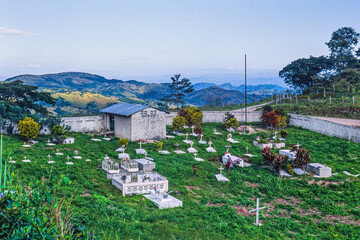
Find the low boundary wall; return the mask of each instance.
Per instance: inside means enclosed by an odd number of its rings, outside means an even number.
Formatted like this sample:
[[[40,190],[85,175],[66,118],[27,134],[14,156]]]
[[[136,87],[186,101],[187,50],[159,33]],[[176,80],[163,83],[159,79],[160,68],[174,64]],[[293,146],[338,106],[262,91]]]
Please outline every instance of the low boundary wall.
[[[100,115],[102,116],[89,116],[69,117],[62,117],[62,121],[61,125],[66,125],[71,127],[70,131],[75,132],[95,132],[100,131],[105,129],[104,124],[104,116]]]
[[[360,128],[341,124],[325,120],[310,116],[299,115],[295,114],[291,114],[290,125],[304,128],[316,132],[331,136],[333,136],[360,143]]]

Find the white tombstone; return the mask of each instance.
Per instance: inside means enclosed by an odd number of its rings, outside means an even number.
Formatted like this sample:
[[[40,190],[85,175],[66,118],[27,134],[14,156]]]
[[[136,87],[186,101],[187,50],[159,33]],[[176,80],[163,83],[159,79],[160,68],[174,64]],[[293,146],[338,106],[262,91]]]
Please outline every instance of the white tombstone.
[[[9,159],[9,163],[16,163],[16,160],[15,162],[11,156]]]
[[[187,149],[189,153],[195,153],[198,151],[194,148],[193,147],[193,142],[190,143],[191,147]]]
[[[201,144],[205,144],[208,142],[204,141],[203,140],[203,134],[200,134],[200,138],[199,143]]]
[[[78,150],[76,150],[74,151],[75,155],[73,158],[78,159],[82,159],[82,157],[80,156],[78,156],[78,152],[79,154]]]
[[[195,151],[194,155],[194,159],[197,161],[201,162],[202,161],[206,161],[204,159],[200,158],[197,157],[197,153]]]
[[[56,152],[55,155],[60,156],[58,155],[63,155],[63,153],[59,152],[61,150],[57,149],[56,148]]]
[[[159,153],[164,154],[170,154],[170,152],[166,150],[160,150]]]
[[[331,177],[332,175],[332,168],[326,166],[322,164],[316,163],[309,163],[307,166],[307,171],[311,173],[313,173],[319,177]]]
[[[210,140],[208,144],[209,144],[209,147],[207,148],[206,149],[207,152],[211,152],[215,153],[217,151],[213,148],[212,147],[212,143]]]
[[[67,160],[66,164],[69,165],[73,165],[74,163],[69,161],[70,159],[69,154],[66,158]]]
[[[26,158],[28,157],[24,156],[24,160],[21,161],[24,162],[30,162],[32,161]]]
[[[55,146],[55,144],[50,142],[52,141],[49,139],[48,138],[47,143],[46,145],[51,146]]]
[[[177,154],[185,154],[185,152],[181,150],[175,150],[174,152]]]
[[[187,133],[185,134],[186,138],[187,139],[183,140],[183,142],[189,144],[194,143],[192,141],[188,139],[188,135],[190,134]]]

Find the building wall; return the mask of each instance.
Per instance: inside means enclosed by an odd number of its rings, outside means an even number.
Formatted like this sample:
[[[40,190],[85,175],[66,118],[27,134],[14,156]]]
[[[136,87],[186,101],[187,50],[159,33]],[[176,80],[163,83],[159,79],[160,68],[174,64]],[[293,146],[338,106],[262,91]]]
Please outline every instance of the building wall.
[[[210,122],[223,122],[224,117],[226,112],[229,112],[227,111],[203,111],[203,123]],[[249,112],[247,115],[247,121],[250,122],[259,122],[262,114],[261,112]],[[245,122],[245,113],[243,112],[231,112],[236,118],[238,121]],[[173,118],[177,116],[177,112],[171,112],[171,113],[167,115],[167,116],[166,124],[171,126]]]
[[[135,141],[139,139],[162,139],[166,137],[166,113],[152,108],[148,108],[136,113],[131,116],[131,136],[130,140]]]
[[[102,116],[81,116],[79,117],[64,117],[63,116],[61,125],[67,125],[71,127],[71,131],[74,132],[91,132],[100,131],[104,130],[104,117]]]
[[[305,116],[301,115],[291,114],[290,125],[301,127],[307,129],[327,135],[342,138],[356,142],[360,142],[360,128],[340,124],[310,116]]]
[[[114,117],[114,132],[115,136],[125,138],[131,139],[131,117],[128,117],[116,115]]]

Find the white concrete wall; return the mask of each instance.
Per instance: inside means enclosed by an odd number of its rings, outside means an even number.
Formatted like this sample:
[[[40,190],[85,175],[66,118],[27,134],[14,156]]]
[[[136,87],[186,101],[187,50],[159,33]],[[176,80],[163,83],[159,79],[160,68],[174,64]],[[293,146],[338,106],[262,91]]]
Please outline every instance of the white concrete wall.
[[[315,117],[299,115],[295,114],[291,114],[290,125],[295,126],[301,127],[316,132],[331,136],[342,138],[356,142],[360,143],[360,128],[344,125],[321,119]]]
[[[126,138],[130,139],[131,137],[131,117],[128,117],[116,115],[114,117],[114,132],[116,137]]]
[[[230,112],[228,111],[203,111],[203,115],[204,115],[202,123],[213,122],[223,122],[224,116],[225,118],[225,113]],[[250,122],[258,122],[262,120],[260,118],[262,114],[261,112],[248,112],[247,117],[247,121]],[[243,112],[232,112],[230,111],[236,118],[238,121],[245,122],[245,113]],[[167,119],[166,124],[168,125],[172,125],[172,122],[173,118],[177,116],[177,112],[172,112],[169,114],[167,114]]]
[[[166,137],[166,113],[153,108],[147,108],[142,111],[136,113],[131,116],[131,136],[130,140],[135,141],[139,139],[162,139]],[[146,112],[146,115],[141,112]],[[151,115],[151,112],[156,113]]]
[[[74,132],[91,132],[100,131],[104,129],[104,120],[103,116],[81,116],[79,117],[64,117],[63,116],[61,125],[67,125],[71,127],[71,131]]]

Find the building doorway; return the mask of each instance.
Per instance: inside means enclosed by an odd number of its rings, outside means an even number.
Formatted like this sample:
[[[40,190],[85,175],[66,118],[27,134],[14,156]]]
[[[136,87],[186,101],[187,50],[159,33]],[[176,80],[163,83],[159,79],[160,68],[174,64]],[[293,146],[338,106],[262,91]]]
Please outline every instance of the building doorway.
[[[109,123],[110,126],[110,131],[114,131],[114,115],[110,115],[109,118],[110,123],[109,121],[110,125]]]

